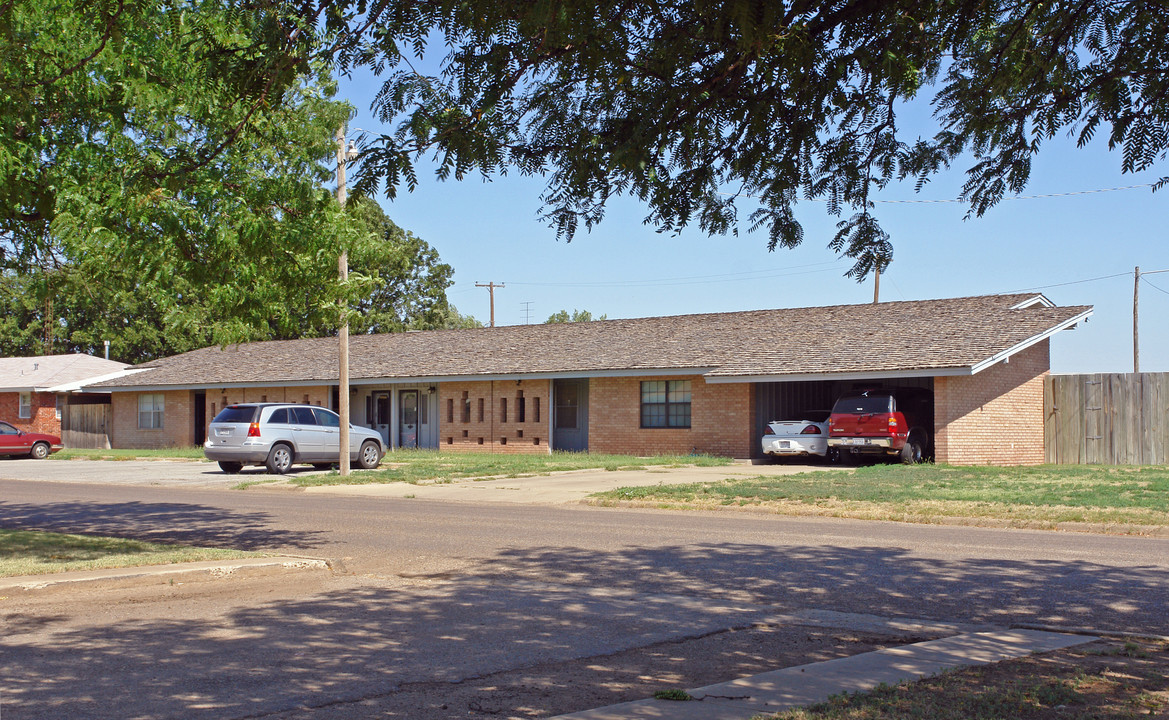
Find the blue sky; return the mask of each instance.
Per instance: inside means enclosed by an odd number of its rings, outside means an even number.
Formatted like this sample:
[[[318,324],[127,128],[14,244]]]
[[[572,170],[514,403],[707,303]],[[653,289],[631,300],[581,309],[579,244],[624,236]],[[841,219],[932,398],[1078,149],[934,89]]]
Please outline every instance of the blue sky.
[[[843,275],[852,264],[827,249],[838,221],[817,202],[803,202],[796,211],[805,228],[805,242],[799,249],[768,252],[764,233],[733,236],[708,236],[694,228],[672,237],[641,223],[647,209],[631,198],[612,203],[601,225],[565,244],[537,218],[544,181],[515,174],[485,182],[476,176],[463,181],[439,181],[425,174],[413,194],[402,189],[394,201],[378,198],[393,221],[429,242],[456,271],[448,296],[460,311],[487,323],[490,297],[477,283],[505,284],[494,292],[496,325],[539,323],[558,310],[583,309],[615,318],[861,303],[873,301],[872,278],[860,284]],[[1133,270],[1169,270],[1169,188],[1154,194],[1147,188],[1064,195],[1155,182],[1159,173],[1121,174],[1119,152],[1109,153],[1103,141],[1079,150],[1071,140],[1057,137],[1036,159],[1025,196],[1062,194],[1057,197],[1006,199],[981,218],[963,219],[967,207],[955,202],[919,202],[954,199],[960,191],[964,167],[939,177],[916,195],[910,183],[894,184],[879,196],[875,212],[894,243],[894,262],[881,278],[881,301],[910,300],[1036,290],[1060,305],[1093,305],[1096,311],[1089,322],[1052,339],[1052,372],[1132,372]],[[1141,371],[1169,372],[1169,272],[1146,276],[1140,287]],[[358,109],[350,128],[383,131],[368,108],[378,81],[363,77],[341,82],[340,96]],[[743,221],[754,208],[748,198],[738,204]]]

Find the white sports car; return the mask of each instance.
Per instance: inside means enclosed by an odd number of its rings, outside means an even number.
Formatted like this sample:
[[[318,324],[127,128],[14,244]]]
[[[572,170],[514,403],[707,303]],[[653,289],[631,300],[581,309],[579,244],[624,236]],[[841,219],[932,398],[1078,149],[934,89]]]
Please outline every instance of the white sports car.
[[[775,457],[806,456],[826,457],[828,450],[828,411],[806,411],[794,418],[769,422],[762,438],[762,449],[765,454]]]

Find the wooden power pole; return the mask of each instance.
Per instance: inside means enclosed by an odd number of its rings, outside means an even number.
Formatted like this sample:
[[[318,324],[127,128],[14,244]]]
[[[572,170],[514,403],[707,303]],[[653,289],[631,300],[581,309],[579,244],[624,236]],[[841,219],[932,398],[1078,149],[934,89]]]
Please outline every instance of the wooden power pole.
[[[483,287],[488,288],[490,299],[490,327],[495,328],[494,311],[494,290],[497,288],[504,288],[505,284],[501,283],[496,285],[493,281],[486,284],[476,283],[476,287]]]
[[[1139,266],[1136,266],[1134,273],[1134,289],[1133,312],[1133,347],[1134,373],[1139,373],[1139,336],[1138,327],[1139,305],[1139,286],[1141,273]]]

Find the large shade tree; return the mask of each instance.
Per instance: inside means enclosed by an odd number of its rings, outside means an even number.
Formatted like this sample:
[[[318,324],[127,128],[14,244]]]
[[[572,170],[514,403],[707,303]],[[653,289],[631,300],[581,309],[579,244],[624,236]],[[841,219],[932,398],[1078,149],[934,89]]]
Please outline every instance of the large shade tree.
[[[646,222],[668,232],[693,224],[710,233],[737,232],[742,225],[768,232],[770,248],[799,245],[804,233],[792,210],[800,199],[826,200],[829,212],[843,216],[829,246],[855,261],[849,273],[859,280],[892,259],[892,244],[873,214],[873,194],[898,179],[921,185],[956,162],[967,171],[961,195],[975,216],[1026,186],[1033,156],[1056,134],[1071,133],[1081,144],[1103,134],[1126,173],[1161,166],[1169,143],[1169,4],[1144,0],[663,0],[644,2],[623,0],[332,0],[304,11],[338,43],[327,50],[345,68],[373,68],[384,77],[373,107],[395,129],[366,148],[362,186],[414,187],[419,156],[433,156],[443,178],[514,170],[546,176],[545,215],[560,237],[601,221],[610,198],[626,193],[646,203]],[[906,101],[931,102],[938,128],[923,136],[902,126],[898,113]],[[754,210],[741,219],[741,203]]]

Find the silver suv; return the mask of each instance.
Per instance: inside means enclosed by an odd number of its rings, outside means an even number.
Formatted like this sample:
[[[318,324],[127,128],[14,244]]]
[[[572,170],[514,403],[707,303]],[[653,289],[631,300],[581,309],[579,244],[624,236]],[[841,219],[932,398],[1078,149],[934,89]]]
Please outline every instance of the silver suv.
[[[211,422],[204,448],[205,457],[218,462],[223,471],[230,474],[238,473],[244,465],[265,465],[271,474],[285,474],[294,463],[306,463],[325,470],[338,460],[340,419],[336,413],[320,407],[280,403],[244,403],[226,406]],[[373,430],[350,425],[350,458],[360,467],[366,469],[376,468],[384,454],[381,435]]]

